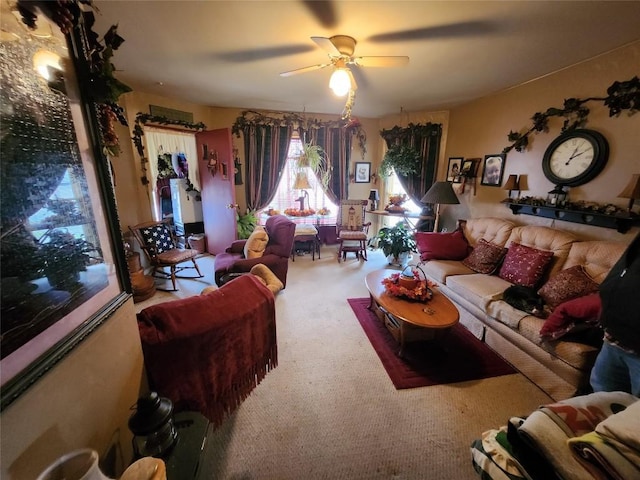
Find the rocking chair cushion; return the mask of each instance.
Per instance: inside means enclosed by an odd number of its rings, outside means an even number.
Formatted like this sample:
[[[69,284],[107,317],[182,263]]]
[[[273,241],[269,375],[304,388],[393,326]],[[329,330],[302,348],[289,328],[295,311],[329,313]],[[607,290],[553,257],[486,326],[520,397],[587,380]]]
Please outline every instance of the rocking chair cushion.
[[[342,230],[339,235],[339,239],[344,240],[366,240],[367,238],[367,234],[363,231],[359,230],[361,231]]]
[[[188,260],[198,255],[198,251],[193,249],[182,249],[174,248],[174,249],[163,252],[156,257],[160,263],[175,264]]]
[[[166,225],[156,225],[140,229],[145,244],[153,246],[156,254],[162,254],[163,252],[171,250],[175,248],[170,232]]]

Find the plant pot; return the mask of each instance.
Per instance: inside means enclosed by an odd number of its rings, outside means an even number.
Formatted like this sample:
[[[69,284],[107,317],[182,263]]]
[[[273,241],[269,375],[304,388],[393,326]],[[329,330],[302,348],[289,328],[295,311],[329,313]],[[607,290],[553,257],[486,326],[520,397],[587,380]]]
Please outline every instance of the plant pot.
[[[403,252],[396,256],[392,255],[387,256],[388,263],[393,266],[399,266],[403,268],[407,266],[412,256],[410,252]]]
[[[61,290],[67,290],[78,284],[80,280],[80,271],[70,271],[63,269],[57,269],[59,270],[53,269],[47,269],[46,276],[49,283],[54,289]]]

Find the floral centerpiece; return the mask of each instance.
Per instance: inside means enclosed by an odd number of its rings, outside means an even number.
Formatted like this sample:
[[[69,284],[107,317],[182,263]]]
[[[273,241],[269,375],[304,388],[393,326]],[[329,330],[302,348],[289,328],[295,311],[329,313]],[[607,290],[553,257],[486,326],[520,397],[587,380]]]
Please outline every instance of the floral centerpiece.
[[[391,295],[414,301],[427,302],[432,298],[433,294],[432,288],[436,287],[436,284],[428,279],[421,276],[419,268],[412,268],[408,265],[402,272],[393,274],[388,277],[383,279],[381,283],[385,286],[386,292]],[[411,270],[407,275],[407,269]]]

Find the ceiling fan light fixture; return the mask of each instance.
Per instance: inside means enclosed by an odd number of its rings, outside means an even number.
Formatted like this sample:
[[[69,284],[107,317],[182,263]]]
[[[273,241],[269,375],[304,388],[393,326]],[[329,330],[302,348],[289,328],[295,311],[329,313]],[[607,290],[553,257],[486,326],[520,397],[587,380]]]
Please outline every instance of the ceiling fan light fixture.
[[[332,74],[330,80],[329,86],[334,93],[336,95],[340,97],[345,96],[349,91],[351,87],[351,79],[348,72],[348,68],[336,68]]]

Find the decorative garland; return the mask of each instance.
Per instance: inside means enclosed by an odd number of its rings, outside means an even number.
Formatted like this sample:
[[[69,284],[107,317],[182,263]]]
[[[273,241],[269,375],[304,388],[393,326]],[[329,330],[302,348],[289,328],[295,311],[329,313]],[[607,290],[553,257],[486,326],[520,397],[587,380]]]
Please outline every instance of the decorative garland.
[[[613,216],[626,211],[626,210],[613,204],[601,204],[594,202],[580,200],[578,201],[567,201],[562,208],[566,210],[578,211],[588,213],[596,213]],[[540,197],[526,196],[516,199],[509,199],[509,203],[543,207],[549,207],[545,199]]]
[[[128,126],[123,108],[117,104],[119,96],[133,90],[129,87],[115,78],[115,67],[111,62],[113,52],[119,48],[125,40],[117,34],[117,25],[112,25],[101,41],[96,33],[92,29],[96,18],[91,10],[82,11],[81,4],[92,7],[92,0],[87,0],[30,1],[19,0],[17,5],[23,21],[31,29],[36,29],[37,9],[41,8],[49,12],[51,17],[65,35],[77,28],[83,27],[86,34],[90,87],[88,91],[96,107],[104,155],[118,156],[120,149],[119,140],[115,130],[113,122],[118,121],[124,126]]]
[[[272,112],[269,114],[246,110],[238,117],[232,126],[232,133],[239,137],[244,128],[250,126],[272,126],[276,127],[289,126],[294,128],[301,127],[307,130],[326,128],[344,128],[349,131],[357,137],[362,156],[366,153],[366,133],[358,119],[354,117],[346,119],[324,121],[314,118],[308,118],[297,113],[285,112]]]
[[[141,183],[145,186],[149,184],[149,180],[147,176],[147,167],[146,165],[149,161],[144,152],[144,148],[142,140],[144,133],[143,126],[147,124],[178,126],[183,129],[190,130],[194,130],[200,132],[206,129],[206,125],[202,122],[196,123],[192,123],[180,120],[174,120],[159,116],[137,112],[132,140],[137,152],[140,157],[142,174],[141,179]],[[186,192],[196,192],[196,201],[201,199],[200,193],[194,186],[187,176],[185,179],[187,185]]]
[[[609,117],[618,116],[624,110],[628,110],[631,116],[640,109],[640,79],[636,76],[630,80],[621,82],[616,81],[608,88],[606,97],[591,97],[584,99],[570,98],[565,100],[562,108],[549,107],[545,112],[536,112],[532,118],[533,126],[524,133],[510,131],[507,138],[512,144],[504,148],[502,153],[507,153],[513,149],[521,153],[529,145],[529,136],[533,133],[548,132],[548,122],[551,117],[565,117],[561,131],[564,133],[584,126],[590,111],[584,104],[594,101],[603,102],[609,109]]]

